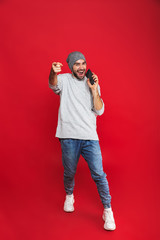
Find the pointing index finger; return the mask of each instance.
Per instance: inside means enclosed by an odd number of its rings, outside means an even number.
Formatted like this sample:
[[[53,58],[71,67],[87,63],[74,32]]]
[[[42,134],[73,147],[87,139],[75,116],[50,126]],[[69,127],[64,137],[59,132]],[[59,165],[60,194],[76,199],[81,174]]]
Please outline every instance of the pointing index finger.
[[[59,62],[58,62],[55,64],[62,66],[63,66],[63,64]]]

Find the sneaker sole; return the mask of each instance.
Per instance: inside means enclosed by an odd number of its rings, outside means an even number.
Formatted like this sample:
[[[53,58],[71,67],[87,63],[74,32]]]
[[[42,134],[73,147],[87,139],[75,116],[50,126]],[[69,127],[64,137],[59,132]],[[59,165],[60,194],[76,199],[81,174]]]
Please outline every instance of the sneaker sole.
[[[64,207],[64,211],[70,213],[74,211],[74,208],[70,210],[66,210]]]
[[[116,227],[112,228],[106,228],[104,227],[105,230],[109,231],[113,231],[117,228]]]

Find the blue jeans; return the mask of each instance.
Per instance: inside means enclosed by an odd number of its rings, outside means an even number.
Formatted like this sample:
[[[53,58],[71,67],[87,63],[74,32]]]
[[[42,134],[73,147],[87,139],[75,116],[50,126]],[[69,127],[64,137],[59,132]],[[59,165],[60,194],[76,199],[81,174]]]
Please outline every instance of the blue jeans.
[[[110,197],[108,182],[106,178],[106,175],[103,170],[102,159],[102,157],[99,142],[98,140],[90,140],[68,139],[60,139],[62,152],[62,160],[64,168],[64,185],[66,193],[67,194],[72,194],[74,189],[75,182],[74,181],[74,177],[76,172],[78,161],[81,154],[84,159],[85,159],[89,167],[91,174],[91,175],[97,186],[98,191],[104,208],[110,208],[111,206],[111,195]]]

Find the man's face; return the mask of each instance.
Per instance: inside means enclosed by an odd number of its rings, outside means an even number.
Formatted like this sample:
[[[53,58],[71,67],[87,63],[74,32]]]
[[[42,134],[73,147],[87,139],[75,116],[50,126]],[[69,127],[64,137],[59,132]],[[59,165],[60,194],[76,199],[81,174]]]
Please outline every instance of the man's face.
[[[74,63],[72,72],[75,77],[80,80],[82,80],[84,78],[86,71],[86,61],[82,59],[81,59],[79,60],[78,60]]]

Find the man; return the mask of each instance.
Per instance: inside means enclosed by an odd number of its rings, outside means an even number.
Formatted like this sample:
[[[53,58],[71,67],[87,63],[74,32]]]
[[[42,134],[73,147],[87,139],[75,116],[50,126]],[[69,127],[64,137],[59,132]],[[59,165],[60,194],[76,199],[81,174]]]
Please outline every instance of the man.
[[[100,89],[97,75],[93,73],[94,84],[92,85],[85,75],[86,71],[86,60],[83,54],[76,51],[69,54],[67,60],[68,65],[72,73],[60,74],[63,64],[59,62],[53,62],[49,78],[49,86],[56,94],[60,95],[60,104],[58,118],[58,124],[56,132],[56,135],[60,140],[62,152],[62,160],[64,168],[64,185],[66,193],[66,197],[64,205],[64,211],[69,212],[74,211],[74,197],[73,193],[74,187],[74,178],[76,171],[77,165],[80,155],[82,155],[88,164],[92,177],[96,184],[104,209],[103,213],[104,227],[107,230],[115,230],[116,227],[111,206],[111,195],[110,197],[108,182],[106,178],[106,174],[103,172],[101,149],[100,151],[99,141],[96,129],[96,116],[104,113],[104,104],[100,96]]]

